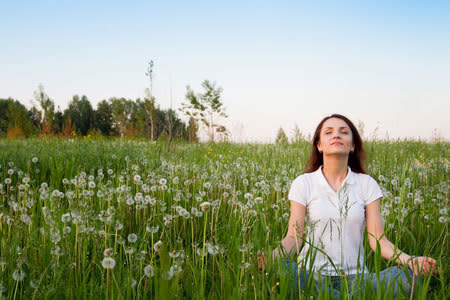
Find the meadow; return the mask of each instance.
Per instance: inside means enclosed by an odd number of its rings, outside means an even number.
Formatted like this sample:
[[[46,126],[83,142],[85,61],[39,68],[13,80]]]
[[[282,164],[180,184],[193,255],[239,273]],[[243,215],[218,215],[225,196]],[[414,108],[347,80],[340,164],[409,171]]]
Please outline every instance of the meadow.
[[[168,149],[167,144],[134,140],[72,139],[43,138],[22,140],[0,140],[0,294],[3,299],[309,299],[332,299],[327,289],[307,288],[293,295],[289,288],[290,277],[279,260],[268,264],[266,269],[257,269],[257,250],[269,257],[285,235],[289,216],[289,202],[287,198],[291,182],[302,173],[310,148],[310,142],[276,145],[219,143],[213,144],[174,144]],[[449,144],[412,141],[365,142],[368,153],[368,170],[383,189],[382,212],[387,237],[407,254],[433,256],[438,262],[439,273],[424,278],[416,287],[412,299],[445,299],[450,295],[449,218]],[[383,260],[366,245],[367,266],[373,271],[396,265],[391,261]],[[354,299],[392,299],[387,290],[376,294],[368,287],[352,295]],[[410,299],[411,295],[401,293],[397,299]]]

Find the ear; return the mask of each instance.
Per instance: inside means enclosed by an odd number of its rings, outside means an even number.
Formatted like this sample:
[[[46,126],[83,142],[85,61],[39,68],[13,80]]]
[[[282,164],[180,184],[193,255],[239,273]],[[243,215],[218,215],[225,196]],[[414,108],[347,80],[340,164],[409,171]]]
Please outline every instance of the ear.
[[[322,150],[321,143],[319,140],[317,143],[317,146],[316,146],[319,152],[322,153]]]
[[[351,150],[351,152],[354,152],[355,148],[355,145],[353,143]]]

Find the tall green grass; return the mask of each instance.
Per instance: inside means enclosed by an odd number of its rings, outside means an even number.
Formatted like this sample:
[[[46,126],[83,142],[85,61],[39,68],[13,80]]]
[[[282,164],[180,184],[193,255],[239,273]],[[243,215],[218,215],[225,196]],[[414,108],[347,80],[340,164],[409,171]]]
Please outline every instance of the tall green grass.
[[[261,249],[268,257],[286,233],[289,210],[288,193],[292,180],[302,173],[311,146],[307,142],[290,145],[220,144],[174,144],[169,150],[165,144],[137,141],[31,139],[22,141],[0,140],[0,288],[3,298],[60,299],[180,299],[309,299],[318,295],[323,299],[332,299],[328,289],[311,285],[295,293],[288,287],[293,276],[285,270],[283,262],[269,263],[266,270],[258,270],[256,252]],[[382,205],[386,236],[408,254],[433,256],[439,263],[439,273],[426,278],[416,289],[414,299],[443,299],[450,294],[449,265],[449,143],[431,144],[410,141],[366,143],[369,154],[369,173],[378,181],[385,195]],[[354,299],[391,299],[389,291],[382,291],[376,296],[369,286],[352,294]],[[367,247],[367,266],[373,271],[394,265],[381,259]],[[107,269],[101,264],[108,248],[115,263],[114,269]],[[399,295],[400,299],[409,299],[409,295]]]

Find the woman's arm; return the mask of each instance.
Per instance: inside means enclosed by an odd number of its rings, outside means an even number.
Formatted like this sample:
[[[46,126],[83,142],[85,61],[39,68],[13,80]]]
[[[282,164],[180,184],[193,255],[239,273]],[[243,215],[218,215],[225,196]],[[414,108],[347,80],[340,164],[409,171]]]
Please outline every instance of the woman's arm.
[[[294,253],[298,253],[301,247],[302,243],[303,230],[304,226],[306,210],[305,206],[297,202],[290,200],[290,218],[288,224],[288,231],[286,236],[281,242],[283,248],[286,253],[290,254]],[[278,247],[272,253],[273,260],[279,256],[281,256],[282,252]]]
[[[407,264],[411,269],[415,275],[427,273],[431,271],[435,272],[436,262],[434,259],[427,257],[412,257],[401,251],[390,242],[384,235],[384,226],[380,212],[380,199],[377,199],[366,206],[366,220],[369,242],[371,248],[374,252],[376,250],[377,242],[380,244],[381,256],[386,259],[396,258],[396,262],[402,264]]]

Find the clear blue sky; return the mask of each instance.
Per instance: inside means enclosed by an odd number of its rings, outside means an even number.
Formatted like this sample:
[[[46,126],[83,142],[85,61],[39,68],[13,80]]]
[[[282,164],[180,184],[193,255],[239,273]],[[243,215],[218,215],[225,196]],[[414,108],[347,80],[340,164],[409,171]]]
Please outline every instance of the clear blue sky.
[[[149,59],[155,60],[154,93],[162,108],[170,107],[170,98],[175,108],[183,101],[187,84],[197,92],[203,79],[215,81],[224,89],[223,100],[230,116],[226,123],[236,140],[269,141],[274,139],[277,130],[281,125],[289,135],[295,123],[306,133],[311,132],[320,119],[333,112],[343,113],[356,122],[364,121],[366,134],[370,136],[375,128],[379,127],[379,137],[384,137],[387,131],[391,137],[413,137],[430,138],[434,128],[446,139],[450,138],[450,1],[307,1],[68,1],[0,1],[0,98],[13,97],[28,106],[39,83],[43,84],[48,94],[64,110],[74,94],[85,94],[95,106],[100,100],[116,96],[131,98],[143,97],[148,81],[144,74]]]

